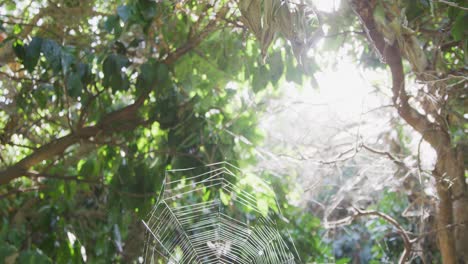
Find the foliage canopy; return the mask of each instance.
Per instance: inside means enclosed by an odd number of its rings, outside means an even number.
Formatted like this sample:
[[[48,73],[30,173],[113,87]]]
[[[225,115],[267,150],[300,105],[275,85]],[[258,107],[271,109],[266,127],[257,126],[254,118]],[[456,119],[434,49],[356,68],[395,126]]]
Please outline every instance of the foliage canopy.
[[[0,209],[1,215],[0,242],[0,259],[6,263],[127,262],[137,261],[142,246],[131,241],[142,241],[143,230],[139,223],[154,204],[166,169],[193,167],[226,160],[240,167],[255,163],[262,136],[257,127],[259,115],[265,108],[265,98],[279,94],[278,86],[287,82],[320,84],[313,77],[322,64],[333,62],[329,59],[319,64],[316,59],[322,54],[335,54],[344,51],[360,66],[373,69],[387,66],[391,74],[391,104],[396,110],[395,114],[416,131],[436,151],[437,159],[434,170],[422,172],[434,179],[438,201],[437,225],[441,256],[447,264],[468,259],[462,247],[468,243],[468,232],[464,226],[468,218],[468,195],[465,172],[466,128],[466,64],[468,60],[467,5],[462,1],[390,0],[345,1],[332,13],[319,11],[302,1],[256,0],[165,1],[135,0],[124,1],[70,0],[18,1],[0,1],[1,40],[0,53]],[[316,217],[287,202],[288,186],[283,179],[267,174],[290,222],[280,228],[290,229],[303,261],[325,261],[329,258],[351,256],[334,252],[315,234],[321,223]],[[416,242],[405,241],[401,261],[405,261]],[[411,168],[399,161],[410,173],[421,172],[418,155],[416,165]],[[395,157],[368,147],[369,152]],[[382,251],[376,251],[373,256],[384,260]],[[390,194],[384,199],[399,200]],[[382,208],[390,207],[382,200]]]

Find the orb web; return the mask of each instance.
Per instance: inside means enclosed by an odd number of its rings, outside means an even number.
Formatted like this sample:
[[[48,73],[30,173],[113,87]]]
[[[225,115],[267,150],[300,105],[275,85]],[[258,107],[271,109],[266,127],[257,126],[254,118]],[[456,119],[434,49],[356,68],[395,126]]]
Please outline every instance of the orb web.
[[[252,175],[248,176],[234,166],[225,162],[221,162],[204,167],[167,171],[162,190],[157,202],[149,214],[147,220],[142,222],[146,226],[144,257],[144,263],[197,263],[201,264],[216,263],[262,263],[267,264],[300,263],[291,237],[284,238],[277,228],[276,216],[280,215],[274,194],[266,183]],[[275,202],[276,210],[272,210],[271,201]],[[266,199],[270,199],[270,205],[265,204]]]

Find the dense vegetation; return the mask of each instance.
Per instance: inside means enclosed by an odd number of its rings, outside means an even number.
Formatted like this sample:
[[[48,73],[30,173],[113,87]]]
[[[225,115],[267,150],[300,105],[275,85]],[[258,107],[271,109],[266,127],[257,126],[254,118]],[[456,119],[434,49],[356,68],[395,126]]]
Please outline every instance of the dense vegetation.
[[[295,184],[286,172],[264,171],[260,176],[270,181],[288,220],[280,228],[291,233],[303,262],[362,262],[403,261],[458,263],[468,262],[466,247],[468,243],[468,192],[465,173],[466,127],[466,68],[468,44],[467,32],[468,16],[466,4],[462,1],[363,0],[343,1],[334,13],[323,12],[302,1],[259,0],[119,1],[72,0],[14,1],[0,1],[1,37],[0,64],[0,263],[105,263],[112,262],[133,263],[141,255],[143,230],[140,221],[156,201],[166,169],[185,168],[226,160],[242,168],[255,166],[263,136],[257,125],[268,99],[281,94],[284,83],[321,85],[313,77],[325,63],[333,63],[334,55],[343,50],[361,67],[372,70],[388,70],[391,75],[389,94],[397,125],[392,127],[402,148],[396,150],[387,144],[369,145],[356,142],[355,152],[363,150],[388,158],[398,169],[394,176],[400,191],[386,194],[368,208],[360,208],[337,199],[329,213],[321,214],[310,205],[299,206],[289,203],[288,196]],[[420,154],[404,148],[405,138],[415,133],[437,153],[435,166],[426,171],[420,166]],[[330,226],[323,224],[344,218],[368,224],[352,224],[352,236],[340,232],[337,240],[328,240],[323,236]],[[401,216],[403,210],[416,201],[424,200],[430,217],[408,219]],[[427,194],[410,182],[423,174],[438,194]],[[384,226],[393,228],[393,235],[380,232]],[[338,158],[331,163],[340,166],[343,156],[337,150]],[[328,54],[326,62],[315,60],[322,54]],[[377,241],[385,241],[387,248],[376,247]],[[368,248],[362,240],[371,234]],[[370,250],[360,252],[355,243]],[[407,133],[404,123],[414,130]]]

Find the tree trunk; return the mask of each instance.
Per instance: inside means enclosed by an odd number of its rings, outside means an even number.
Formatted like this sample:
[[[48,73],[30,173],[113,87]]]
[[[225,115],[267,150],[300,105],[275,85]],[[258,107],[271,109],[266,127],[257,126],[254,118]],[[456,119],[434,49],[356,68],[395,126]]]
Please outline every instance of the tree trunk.
[[[437,160],[433,175],[436,181],[436,187],[439,198],[439,203],[437,209],[437,233],[443,263],[448,264],[468,263],[468,194],[466,180],[464,174],[464,163],[462,150],[453,146],[446,124],[441,122],[440,115],[434,123],[410,105],[409,100],[410,98],[405,89],[405,75],[402,64],[403,58],[398,43],[388,44],[379,30],[373,15],[377,4],[377,0],[350,0],[352,8],[359,18],[366,31],[370,44],[374,46],[390,69],[392,77],[393,102],[400,116],[411,126],[422,135],[423,139],[429,143],[437,152]]]
[[[463,153],[459,148],[455,148],[448,146],[443,146],[437,152],[438,156],[436,165],[433,174],[436,179],[436,186],[440,200],[438,205],[437,226],[438,231],[439,245],[444,263],[468,263],[468,200],[465,176],[464,175],[464,166]]]

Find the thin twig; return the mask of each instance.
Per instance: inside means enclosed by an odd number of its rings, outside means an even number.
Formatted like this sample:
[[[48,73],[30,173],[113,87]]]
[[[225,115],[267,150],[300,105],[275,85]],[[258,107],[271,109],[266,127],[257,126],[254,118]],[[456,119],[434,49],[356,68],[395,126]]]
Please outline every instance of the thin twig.
[[[350,30],[352,31],[343,31],[328,35],[325,35],[324,38],[331,38],[336,37],[342,35],[348,36],[346,35],[350,34],[354,34],[362,36],[365,36],[365,32],[363,31],[354,31]]]
[[[21,188],[13,190],[4,194],[1,194],[0,196],[0,200],[12,195],[17,194],[21,194],[25,193],[32,192],[45,189],[49,187],[42,185],[40,186],[39,186],[28,188]]]
[[[330,164],[334,164],[340,162],[346,161],[354,157],[360,151],[355,147],[353,147],[340,153],[333,159],[332,160],[324,161],[323,160],[317,161],[321,164],[325,164],[323,165]],[[352,152],[353,152],[350,156],[344,157],[342,157],[351,152]]]
[[[361,143],[361,146],[365,149],[375,154],[384,155],[386,156],[399,166],[406,167],[405,163],[396,157],[392,154],[390,152],[377,150],[363,143]]]
[[[31,149],[31,150],[35,150],[38,148],[31,146],[26,145],[10,142],[6,142],[5,144],[17,147]]]
[[[456,3],[448,1],[442,0],[440,0],[436,1],[453,7],[458,8],[465,11],[468,11],[468,8],[464,7],[461,6]]]
[[[29,171],[24,174],[29,177],[42,178],[47,178],[63,180],[80,182],[85,183],[94,184],[98,184],[102,182],[94,180],[82,179],[78,178],[78,176],[69,176],[50,174],[42,173],[31,171]]]

